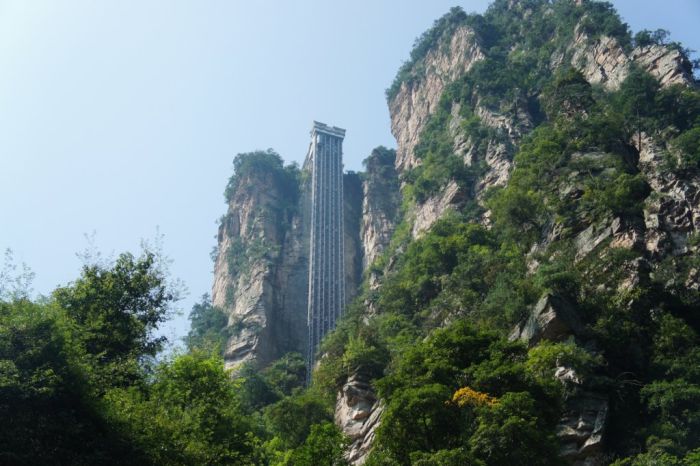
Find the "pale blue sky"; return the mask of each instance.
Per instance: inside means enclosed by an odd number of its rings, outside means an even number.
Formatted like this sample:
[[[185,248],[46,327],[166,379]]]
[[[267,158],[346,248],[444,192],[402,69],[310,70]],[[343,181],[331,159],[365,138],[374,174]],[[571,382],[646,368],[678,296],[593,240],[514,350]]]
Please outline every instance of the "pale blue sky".
[[[96,246],[107,254],[137,249],[141,238],[154,238],[157,226],[164,235],[165,250],[174,261],[172,271],[189,286],[190,296],[181,303],[186,312],[200,295],[210,290],[212,264],[208,255],[215,243],[216,219],[226,211],[222,195],[235,153],[272,147],[288,161],[301,161],[305,154],[312,119],[348,129],[344,147],[346,169],[360,170],[362,159],[377,145],[395,146],[383,93],[417,37],[453,5],[481,13],[489,2],[482,0],[309,1],[173,0],[0,0],[0,249],[12,248],[18,260],[27,263],[36,273],[35,290],[44,294],[78,276],[80,263],[74,254],[88,246],[83,234],[96,231]],[[633,30],[666,28],[687,47],[700,50],[700,0],[641,1],[619,0],[613,2]],[[184,314],[166,330],[170,336],[185,334],[187,323]]]

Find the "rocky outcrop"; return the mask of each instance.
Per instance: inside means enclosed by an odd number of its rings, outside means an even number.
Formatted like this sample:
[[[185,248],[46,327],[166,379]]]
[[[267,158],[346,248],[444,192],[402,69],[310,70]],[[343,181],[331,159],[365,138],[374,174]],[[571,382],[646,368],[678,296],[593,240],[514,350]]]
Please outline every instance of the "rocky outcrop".
[[[613,233],[609,224],[605,222],[591,224],[574,238],[574,243],[576,251],[575,261],[580,261],[604,242],[610,238]]]
[[[510,340],[520,340],[527,343],[530,348],[543,340],[554,341],[563,341],[576,334],[580,334],[583,327],[573,305],[563,298],[547,292],[536,304],[525,321],[515,327],[509,336]]]
[[[606,36],[593,41],[581,29],[577,28],[572,46],[573,54],[571,63],[575,67],[579,68],[589,82],[593,84],[602,84],[608,89],[617,89],[627,76],[629,63],[629,58],[616,39]]]
[[[427,199],[416,207],[414,217],[412,232],[413,238],[417,238],[422,233],[428,230],[438,219],[442,217],[447,210],[458,204],[465,199],[465,193],[455,181],[451,181],[440,193]]]
[[[662,45],[652,45],[633,49],[630,59],[659,79],[660,84],[664,87],[675,84],[687,86],[693,82],[692,67],[688,60],[681,51],[675,48]]]
[[[403,82],[397,94],[389,103],[389,107],[392,121],[391,130],[397,142],[396,167],[399,172],[407,170],[418,165],[419,161],[414,157],[414,150],[423,128],[436,108],[446,86],[465,73],[478,61],[483,59],[484,55],[476,41],[474,32],[466,26],[458,27],[444,46],[435,47],[414,67],[424,70],[422,77]]]
[[[575,466],[594,466],[602,464],[600,457],[603,451],[603,438],[609,405],[607,396],[587,388],[586,381],[573,368],[562,365],[556,368],[554,375],[565,387],[564,408],[555,430],[560,443],[560,456]],[[563,298],[547,292],[536,304],[525,321],[515,327],[510,335],[509,340],[520,340],[532,347],[544,340],[560,342],[584,335],[583,326],[573,305]]]
[[[221,222],[218,237],[218,254],[216,258],[212,296],[212,304],[225,310],[229,317],[228,323],[232,330],[232,335],[227,343],[224,353],[227,368],[234,368],[243,362],[259,359],[268,361],[278,353],[276,346],[278,340],[271,338],[275,333],[272,327],[278,324],[271,319],[276,303],[274,265],[280,260],[282,244],[284,240],[287,226],[283,218],[274,214],[285,197],[271,175],[258,171],[241,180],[236,191],[231,196],[228,212]],[[300,335],[290,335],[290,340],[299,340]],[[257,189],[248,189],[253,185]]]
[[[254,171],[248,178],[242,179],[230,199],[228,211],[219,228],[217,257],[215,263],[212,303],[228,314],[231,333],[224,352],[226,368],[234,369],[242,363],[252,361],[264,365],[288,352],[305,352],[307,337],[308,247],[309,195],[305,186],[301,186],[296,208],[283,209],[279,206],[289,204],[289,196],[270,174]],[[355,173],[344,176],[344,229],[346,296],[348,301],[355,296],[362,275],[362,248],[359,232],[360,228],[362,195],[360,179]]]
[[[560,442],[560,456],[574,466],[595,466],[604,464],[602,457],[603,449],[603,435],[608,414],[609,404],[607,397],[594,392],[582,391],[566,399],[564,405],[564,412],[556,427],[556,435]],[[570,378],[562,381],[566,384],[580,385],[582,381]],[[571,369],[556,371],[560,378],[565,374],[571,375]]]
[[[395,228],[400,204],[400,197],[398,176],[394,166],[396,154],[393,150],[382,148],[376,148],[364,162],[366,171],[362,185],[363,194],[360,238],[361,236],[363,255],[363,270],[367,269],[383,252],[388,245]]]
[[[381,415],[383,411],[383,406],[376,396],[372,387],[362,376],[356,374],[348,378],[337,397],[335,412],[335,422],[350,440],[350,446],[346,452],[345,457],[353,466],[358,466],[364,464],[371,450],[376,430],[379,425]]]
[[[362,276],[364,259],[363,248],[363,239],[361,235],[361,228],[364,223],[363,214],[363,188],[360,176],[355,173],[346,173],[343,178],[344,200],[344,255],[346,302],[348,303],[357,295]]]
[[[474,188],[474,196],[480,198],[487,189],[494,187],[505,186],[510,176],[512,165],[513,152],[512,148],[517,146],[524,135],[531,131],[534,125],[532,118],[526,108],[525,102],[518,102],[514,105],[511,113],[507,114],[498,113],[478,104],[475,112],[484,126],[498,130],[507,138],[506,142],[495,140],[489,141],[485,152],[484,159],[486,170],[482,177],[478,180]],[[472,159],[464,161],[470,165],[477,161]]]
[[[676,255],[688,253],[687,242],[689,234],[700,230],[700,175],[693,172],[674,171],[664,168],[673,162],[674,154],[661,144],[645,134],[641,134],[633,141],[639,152],[639,167],[654,192],[646,201],[644,212],[645,234],[645,248],[654,259],[670,254]]]
[[[572,53],[572,65],[580,69],[588,81],[594,84],[601,84],[608,90],[618,89],[629,73],[630,66],[633,62],[657,78],[662,86],[677,84],[688,86],[693,84],[692,67],[688,60],[678,49],[663,45],[650,45],[636,48],[628,54],[615,38],[604,36],[593,41],[580,27],[576,28],[574,41],[571,47]]]
[[[483,161],[485,170],[473,187],[464,187],[453,181],[449,182],[440,192],[414,207],[412,235],[415,238],[428,229],[450,209],[459,207],[470,198],[480,199],[489,188],[507,185],[512,167],[513,148],[533,126],[532,119],[521,101],[515,108],[513,113],[507,115],[501,114],[477,104],[475,112],[482,125],[497,130],[506,137],[506,141],[490,140],[486,143],[486,148],[483,154],[479,155],[470,137],[465,135],[460,128],[463,119],[459,114],[459,104],[453,104],[449,125],[449,130],[454,142],[455,153],[463,158],[465,164],[469,166]]]

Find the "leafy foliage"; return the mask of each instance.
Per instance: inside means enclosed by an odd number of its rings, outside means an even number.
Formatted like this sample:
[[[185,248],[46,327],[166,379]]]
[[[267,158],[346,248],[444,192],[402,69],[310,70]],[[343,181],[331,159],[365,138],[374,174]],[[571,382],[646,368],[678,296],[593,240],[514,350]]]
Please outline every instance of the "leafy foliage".
[[[149,464],[148,456],[140,450],[132,438],[119,430],[108,416],[103,404],[105,394],[116,387],[137,387],[144,383],[148,360],[161,348],[164,339],[153,336],[153,331],[164,318],[175,296],[166,283],[166,272],[159,267],[154,253],[146,250],[138,259],[130,254],[122,254],[113,265],[87,265],[83,269],[81,277],[71,284],[57,289],[50,300],[40,303],[32,303],[25,298],[0,303],[0,412],[7,421],[0,429],[0,456],[4,464]]]
[[[209,295],[206,294],[201,297],[201,301],[193,305],[189,315],[190,325],[190,329],[185,339],[185,343],[190,351],[197,349],[207,350],[219,353],[223,353],[225,343],[228,337],[227,318],[224,312],[220,309],[212,305]]]
[[[81,277],[73,283],[54,291],[53,298],[56,302],[80,328],[80,338],[87,354],[92,358],[97,377],[103,378],[99,385],[128,385],[138,378],[139,369],[137,364],[141,358],[155,356],[165,341],[165,337],[155,337],[153,333],[159,324],[166,319],[169,306],[174,301],[174,296],[167,286],[166,277],[158,266],[154,253],[147,251],[139,258],[127,253],[120,255],[111,269],[100,265],[85,265]]]
[[[222,361],[216,356],[209,356],[199,351],[177,357],[171,362],[162,364],[156,368],[154,379],[145,392],[134,387],[110,391],[106,397],[111,416],[134,440],[155,464],[257,464],[255,438],[251,436],[252,426],[243,414],[235,385],[223,368]]]
[[[247,186],[253,186],[249,182],[251,177],[266,178],[273,180],[274,184],[281,187],[281,191],[285,194],[283,200],[295,205],[298,194],[298,180],[300,175],[298,166],[293,164],[285,167],[282,159],[272,148],[265,151],[259,151],[237,154],[233,161],[234,173],[229,180],[224,193],[226,201],[230,202],[238,189]]]
[[[525,455],[536,464],[554,464],[556,455],[550,432],[555,415],[551,405],[558,395],[544,385],[539,385],[531,376],[526,367],[527,355],[520,344],[506,342],[494,334],[479,331],[463,319],[445,328],[436,330],[423,342],[414,342],[398,353],[386,376],[376,382],[381,397],[389,400],[377,436],[377,454],[370,462],[394,461],[398,464],[411,464],[419,459],[427,464],[439,457],[452,458],[469,458],[479,464],[506,464],[513,461],[512,454]],[[511,441],[511,449],[500,448]]]

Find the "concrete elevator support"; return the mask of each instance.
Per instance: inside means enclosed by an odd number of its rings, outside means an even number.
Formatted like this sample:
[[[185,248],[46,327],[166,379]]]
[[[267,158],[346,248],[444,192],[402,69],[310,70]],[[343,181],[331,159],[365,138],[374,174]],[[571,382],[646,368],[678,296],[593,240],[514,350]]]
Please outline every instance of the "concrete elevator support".
[[[336,324],[343,312],[345,304],[344,260],[343,185],[342,143],[345,135],[345,130],[314,121],[311,133],[311,142],[304,166],[311,174],[311,209],[308,291],[308,304],[307,321],[308,327],[307,372],[309,378],[314,366],[316,354],[320,341]]]

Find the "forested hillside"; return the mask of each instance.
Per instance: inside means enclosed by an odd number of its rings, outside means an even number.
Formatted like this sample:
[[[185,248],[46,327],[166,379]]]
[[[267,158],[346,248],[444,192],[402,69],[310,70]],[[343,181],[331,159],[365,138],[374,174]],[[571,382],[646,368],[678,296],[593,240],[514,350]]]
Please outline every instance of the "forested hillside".
[[[298,318],[301,284],[304,169],[286,164],[273,150],[238,155],[225,193],[228,209],[219,230],[213,299],[207,295],[190,311],[191,329],[183,352],[157,358],[165,342],[153,335],[178,298],[156,253],[122,254],[114,263],[88,264],[73,282],[34,302],[27,297],[22,277],[0,276],[0,464],[332,465],[402,466],[609,465],[700,465],[700,93],[691,54],[662,30],[632,33],[608,3],[582,0],[496,0],[482,16],[454,8],[422,35],[386,93],[397,149],[376,148],[365,161],[365,173],[346,175],[346,274],[356,293],[339,326],[324,341],[308,387]]]

